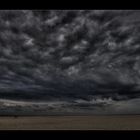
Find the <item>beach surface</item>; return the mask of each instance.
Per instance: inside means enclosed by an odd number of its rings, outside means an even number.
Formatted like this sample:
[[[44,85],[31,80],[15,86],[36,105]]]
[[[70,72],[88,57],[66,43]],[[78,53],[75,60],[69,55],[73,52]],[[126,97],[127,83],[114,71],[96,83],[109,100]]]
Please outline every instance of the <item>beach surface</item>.
[[[0,117],[0,130],[140,130],[140,115],[95,115],[93,116],[22,116],[4,117]]]

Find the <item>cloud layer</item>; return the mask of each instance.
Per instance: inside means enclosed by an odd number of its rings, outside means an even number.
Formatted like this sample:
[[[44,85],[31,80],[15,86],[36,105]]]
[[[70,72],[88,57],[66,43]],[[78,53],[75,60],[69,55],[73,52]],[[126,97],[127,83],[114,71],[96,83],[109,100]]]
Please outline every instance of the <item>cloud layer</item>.
[[[85,10],[73,11],[65,10],[67,11],[60,10],[52,11],[54,10],[46,11],[34,11],[22,10],[16,11],[12,11],[0,11],[0,97],[5,98],[27,100],[45,100],[56,99],[70,100],[79,99],[90,100],[92,95],[92,97],[101,96],[109,98],[110,97],[115,100],[126,99],[137,97],[139,97],[140,83],[140,38],[139,27],[140,11],[123,11]]]

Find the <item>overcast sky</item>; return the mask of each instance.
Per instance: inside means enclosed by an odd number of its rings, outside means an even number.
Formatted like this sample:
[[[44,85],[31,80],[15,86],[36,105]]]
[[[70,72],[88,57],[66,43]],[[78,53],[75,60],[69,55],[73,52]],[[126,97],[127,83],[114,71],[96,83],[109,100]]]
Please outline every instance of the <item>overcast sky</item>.
[[[14,11],[5,11],[1,10],[0,13],[0,98],[5,99],[27,101],[51,101],[60,100],[70,102],[80,100],[90,103],[94,99],[106,99],[105,104],[111,99],[114,103],[131,100],[135,98],[139,98],[140,82],[140,28],[139,24],[140,16],[140,11],[132,11],[122,10],[118,11],[92,10],[61,10],[39,11],[24,10]]]

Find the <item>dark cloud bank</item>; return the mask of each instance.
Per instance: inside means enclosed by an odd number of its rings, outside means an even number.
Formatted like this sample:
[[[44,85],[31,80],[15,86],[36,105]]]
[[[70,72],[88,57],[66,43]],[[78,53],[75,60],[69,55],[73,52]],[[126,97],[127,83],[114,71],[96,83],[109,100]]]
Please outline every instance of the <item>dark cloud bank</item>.
[[[72,11],[66,10],[34,11],[23,10],[15,11],[10,10],[8,11],[0,11],[0,99],[9,99],[23,101],[63,101],[72,102],[76,101],[76,108],[79,104],[79,109],[83,104],[88,106],[86,102],[90,103],[94,99],[95,105],[98,100],[96,99],[106,99],[105,104],[112,100],[116,103],[117,101],[121,103],[126,100],[130,100],[134,98],[139,98],[140,92],[140,21],[140,11],[120,11],[86,10]]]

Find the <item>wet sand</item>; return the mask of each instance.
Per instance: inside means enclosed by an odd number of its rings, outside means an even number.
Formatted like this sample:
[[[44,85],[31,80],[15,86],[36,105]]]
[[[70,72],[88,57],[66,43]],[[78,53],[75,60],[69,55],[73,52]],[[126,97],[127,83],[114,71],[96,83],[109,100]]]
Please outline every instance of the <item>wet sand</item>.
[[[0,130],[140,130],[140,115],[101,115],[103,116],[96,115],[92,116],[39,116],[19,117],[0,117]]]

